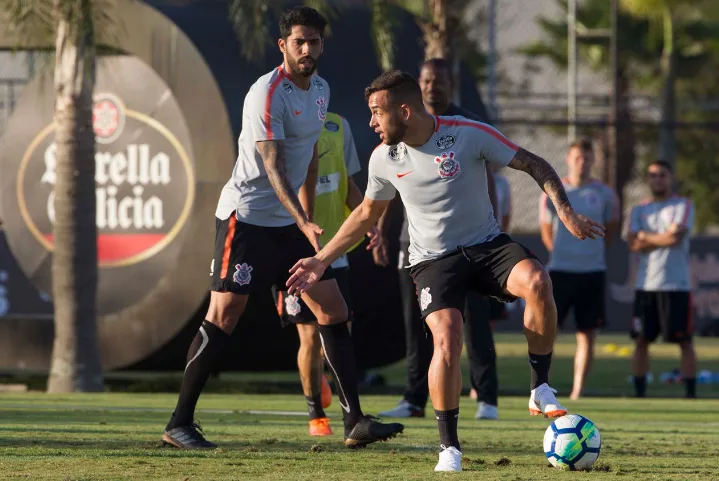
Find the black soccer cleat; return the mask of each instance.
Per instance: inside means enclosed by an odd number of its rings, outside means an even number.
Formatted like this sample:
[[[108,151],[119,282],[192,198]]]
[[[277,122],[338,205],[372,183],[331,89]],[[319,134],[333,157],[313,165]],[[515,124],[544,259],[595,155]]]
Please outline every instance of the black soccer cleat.
[[[351,449],[362,448],[372,443],[379,441],[385,441],[403,432],[404,425],[397,423],[391,423],[385,424],[381,423],[379,419],[370,415],[366,415],[361,417],[357,423],[346,437],[344,442],[345,446]]]
[[[163,446],[169,446],[181,449],[212,449],[217,448],[217,445],[205,439],[203,433],[201,426],[197,422],[189,426],[182,426],[163,432],[162,441]]]

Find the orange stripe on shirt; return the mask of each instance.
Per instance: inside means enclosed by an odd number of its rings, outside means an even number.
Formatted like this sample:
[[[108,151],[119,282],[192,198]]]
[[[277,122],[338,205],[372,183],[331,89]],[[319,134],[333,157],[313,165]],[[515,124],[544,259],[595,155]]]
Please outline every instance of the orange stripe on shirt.
[[[267,132],[267,140],[273,140],[274,136],[272,130],[271,117],[271,113],[272,99],[275,91],[284,78],[287,76],[282,66],[278,67],[279,71],[279,75],[272,82],[269,88],[267,95],[265,108],[264,119],[265,128]]]
[[[437,116],[438,121],[436,131],[438,131],[440,125],[451,126],[468,126],[476,128],[490,134],[506,146],[516,151],[520,150],[518,146],[496,131],[487,125],[479,122],[470,121],[448,120]]]
[[[224,248],[223,252],[220,279],[226,279],[229,267],[232,243],[234,236],[236,225],[236,216],[233,212],[228,222],[228,226],[224,244]]]

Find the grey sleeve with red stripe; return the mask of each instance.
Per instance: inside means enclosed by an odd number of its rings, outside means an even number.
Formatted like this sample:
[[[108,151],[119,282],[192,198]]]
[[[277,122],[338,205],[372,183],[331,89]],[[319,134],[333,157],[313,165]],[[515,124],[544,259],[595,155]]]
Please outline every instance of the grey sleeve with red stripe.
[[[519,147],[505,137],[495,128],[486,124],[478,123],[478,128],[469,133],[475,136],[480,150],[480,157],[486,161],[498,164],[506,167],[514,157]]]
[[[281,85],[282,77],[277,77],[272,83],[265,88],[261,88],[257,85],[249,92],[245,104],[245,112],[242,114],[247,117],[251,126],[255,142],[274,140],[285,140],[285,135],[283,122],[286,114],[286,108],[284,100],[280,93],[282,89],[277,87]]]

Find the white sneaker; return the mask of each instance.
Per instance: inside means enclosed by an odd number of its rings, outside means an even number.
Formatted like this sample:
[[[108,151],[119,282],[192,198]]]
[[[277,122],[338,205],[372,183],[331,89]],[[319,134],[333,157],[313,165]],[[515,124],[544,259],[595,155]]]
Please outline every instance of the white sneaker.
[[[530,415],[535,416],[543,415],[545,417],[550,417],[555,418],[563,416],[567,414],[567,409],[557,402],[555,395],[558,392],[544,383],[531,391],[530,396],[529,403],[528,403]]]
[[[451,446],[448,448],[444,448],[439,455],[439,461],[434,470],[436,472],[461,472],[462,468],[461,466],[462,454],[456,447]]]
[[[498,407],[484,402],[479,402],[477,411],[475,417],[477,420],[483,419],[494,420],[498,419]]]
[[[394,409],[378,413],[378,416],[382,417],[399,418],[421,417],[425,417],[425,409],[410,403],[403,398]]]

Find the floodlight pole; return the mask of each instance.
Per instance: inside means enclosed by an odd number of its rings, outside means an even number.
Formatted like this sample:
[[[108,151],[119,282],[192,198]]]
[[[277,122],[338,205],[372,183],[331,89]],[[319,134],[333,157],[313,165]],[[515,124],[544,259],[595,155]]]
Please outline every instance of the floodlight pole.
[[[576,138],[577,104],[577,81],[578,75],[577,34],[577,24],[576,20],[577,0],[568,0],[568,7],[567,15],[568,33],[568,79],[567,92],[568,96],[567,100],[568,106],[567,112],[569,124],[567,133],[568,139],[568,143],[572,143]]]

